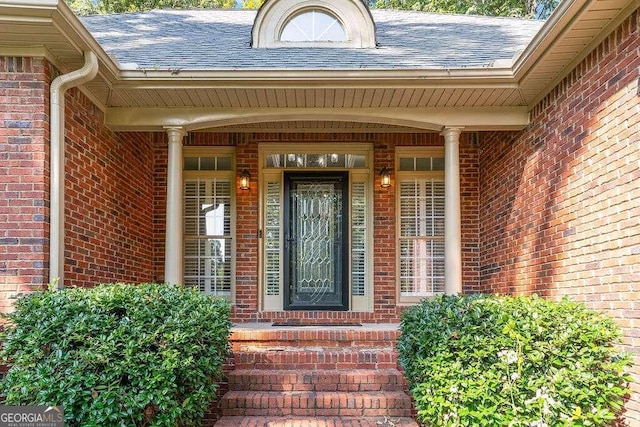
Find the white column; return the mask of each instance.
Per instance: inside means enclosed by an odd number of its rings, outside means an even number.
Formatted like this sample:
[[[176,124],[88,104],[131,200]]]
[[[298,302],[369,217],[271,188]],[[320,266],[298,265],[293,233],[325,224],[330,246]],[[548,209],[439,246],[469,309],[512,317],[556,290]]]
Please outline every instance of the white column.
[[[166,283],[177,284],[183,284],[183,182],[182,173],[183,169],[182,142],[184,136],[186,132],[182,127],[167,127],[166,130],[168,137],[168,165],[167,180],[165,258],[165,270],[164,279]]]
[[[459,139],[461,132],[461,128],[446,128],[442,133],[445,140],[445,294],[450,295],[457,294],[462,292],[462,273],[461,240],[460,179],[459,154]]]

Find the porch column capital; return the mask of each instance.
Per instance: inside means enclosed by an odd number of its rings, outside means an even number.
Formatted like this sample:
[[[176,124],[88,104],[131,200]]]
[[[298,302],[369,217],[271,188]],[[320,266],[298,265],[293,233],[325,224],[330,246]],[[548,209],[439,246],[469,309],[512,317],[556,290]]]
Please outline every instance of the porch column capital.
[[[445,141],[445,294],[450,295],[462,293],[461,223],[460,180],[459,151],[459,139],[462,129],[454,127],[444,129],[442,133]]]
[[[169,145],[173,142],[178,142],[182,143],[182,138],[186,135],[186,131],[183,127],[179,126],[164,126],[165,131],[167,134],[169,138]]]
[[[445,141],[450,140],[451,142],[455,142],[458,143],[459,141],[459,137],[462,132],[463,128],[459,127],[446,127],[441,133],[442,137],[443,135],[445,139]]]
[[[164,279],[165,283],[179,284],[183,283],[183,197],[182,154],[182,144],[186,131],[181,127],[165,127],[168,139],[167,182],[166,207],[165,265]]]

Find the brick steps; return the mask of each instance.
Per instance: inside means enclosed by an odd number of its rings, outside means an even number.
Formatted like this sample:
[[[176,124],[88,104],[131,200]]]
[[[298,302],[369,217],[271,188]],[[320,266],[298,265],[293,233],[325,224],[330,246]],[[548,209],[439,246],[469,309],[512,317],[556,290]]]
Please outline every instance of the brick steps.
[[[308,427],[339,426],[418,426],[411,417],[413,412],[411,399],[406,392],[406,382],[398,367],[395,347],[399,334],[397,325],[368,325],[364,327],[273,327],[261,325],[240,325],[232,330],[231,341],[233,356],[228,362],[226,392],[219,401],[218,413],[220,417],[215,425],[219,427],[263,426]]]
[[[388,426],[417,427],[418,425],[412,418],[392,417],[369,417],[365,418],[361,417],[271,417],[257,416],[253,417],[231,416],[225,416],[216,423],[216,427],[381,427]]]

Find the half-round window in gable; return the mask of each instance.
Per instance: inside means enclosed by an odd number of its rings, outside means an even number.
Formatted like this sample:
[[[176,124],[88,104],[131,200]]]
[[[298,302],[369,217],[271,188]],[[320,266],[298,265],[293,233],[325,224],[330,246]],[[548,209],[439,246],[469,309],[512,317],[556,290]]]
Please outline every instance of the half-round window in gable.
[[[361,0],[265,0],[256,16],[252,30],[252,48],[303,47],[324,47],[375,48],[375,26],[370,12],[366,3]]]
[[[295,15],[286,22],[282,30],[280,37],[280,41],[287,42],[343,42],[347,40],[346,32],[338,19],[333,15],[324,11],[318,10],[307,10]]]

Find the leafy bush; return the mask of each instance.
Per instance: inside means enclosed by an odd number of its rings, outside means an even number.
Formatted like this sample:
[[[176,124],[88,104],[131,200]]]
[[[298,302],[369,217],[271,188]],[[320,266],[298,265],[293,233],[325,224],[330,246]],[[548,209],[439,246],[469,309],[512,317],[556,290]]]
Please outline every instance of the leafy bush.
[[[398,344],[400,359],[416,403],[419,421],[431,426],[602,426],[612,422],[622,407],[629,377],[625,370],[631,359],[616,347],[620,338],[620,331],[612,319],[570,301],[552,302],[536,297],[475,296],[444,296],[424,301],[404,313],[401,324],[401,336]]]
[[[228,353],[228,336],[230,331],[229,306],[225,301],[205,296],[192,289],[169,285],[148,284],[138,285],[115,284],[86,289],[78,288],[34,293],[17,300],[17,311],[7,316],[9,322],[3,334],[2,361],[11,366],[0,387],[8,405],[60,405],[64,407],[66,426],[169,426],[198,424],[218,387],[216,383]]]

